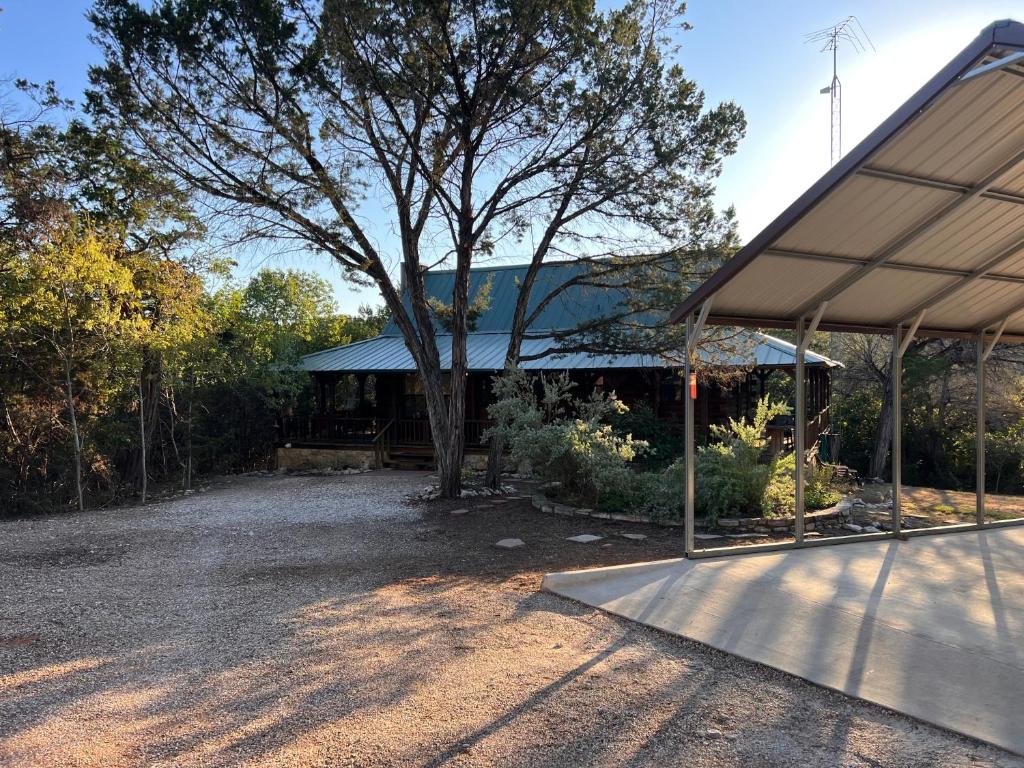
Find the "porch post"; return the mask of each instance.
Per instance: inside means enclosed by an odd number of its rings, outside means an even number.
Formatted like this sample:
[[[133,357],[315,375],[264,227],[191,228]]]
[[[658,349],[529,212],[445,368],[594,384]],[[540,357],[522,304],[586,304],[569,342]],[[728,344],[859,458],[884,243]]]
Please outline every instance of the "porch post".
[[[685,482],[684,551],[688,558],[694,553],[694,405],[690,383],[690,377],[692,369],[690,347],[694,323],[692,313],[686,317],[686,348],[684,358],[684,436]]]
[[[794,532],[797,545],[804,541],[804,462],[806,420],[804,344],[805,334],[805,318],[800,318],[797,323],[796,336],[795,385],[795,414],[794,429],[795,465],[794,475],[795,487],[795,521]]]
[[[985,520],[985,363],[986,359],[985,348],[985,335],[982,331],[977,341],[977,354],[976,375],[977,379],[976,396],[976,521],[979,526],[984,524]]]
[[[895,328],[893,333],[892,370],[892,386],[891,390],[892,404],[891,471],[892,477],[892,531],[895,537],[901,533],[901,488],[902,452],[901,439],[902,435],[901,412],[902,386],[903,328],[899,323]]]

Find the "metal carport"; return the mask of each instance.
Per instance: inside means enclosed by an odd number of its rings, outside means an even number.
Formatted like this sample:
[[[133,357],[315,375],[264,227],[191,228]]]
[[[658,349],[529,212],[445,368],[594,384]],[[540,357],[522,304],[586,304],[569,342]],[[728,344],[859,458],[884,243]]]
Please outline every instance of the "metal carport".
[[[687,323],[688,348],[694,352],[706,324],[796,329],[798,351],[805,351],[815,329],[893,335],[893,507],[891,532],[805,542],[802,462],[796,462],[796,542],[741,548],[743,552],[900,536],[901,422],[901,361],[914,336],[969,338],[977,342],[977,523],[927,531],[973,530],[1024,521],[984,521],[984,450],[985,362],[997,342],[1024,342],[1024,24],[1003,20],[989,26],[960,54],[746,246],[675,309],[672,320]],[[725,550],[694,551],[693,399],[687,386],[685,550],[688,557],[720,554]],[[806,418],[802,354],[797,353],[795,450],[803,456]]]

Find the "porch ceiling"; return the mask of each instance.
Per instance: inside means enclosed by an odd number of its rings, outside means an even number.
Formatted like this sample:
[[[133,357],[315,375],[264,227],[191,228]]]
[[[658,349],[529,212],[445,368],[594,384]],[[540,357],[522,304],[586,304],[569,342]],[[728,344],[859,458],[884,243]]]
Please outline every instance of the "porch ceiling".
[[[678,306],[671,319],[681,321],[712,298],[708,323],[762,327],[793,327],[799,319],[819,314],[821,330],[889,332],[896,326],[920,323],[918,335],[975,337],[986,329],[1003,326],[1002,341],[1024,342],[1024,24],[1004,20],[985,29],[978,38],[722,268]]]

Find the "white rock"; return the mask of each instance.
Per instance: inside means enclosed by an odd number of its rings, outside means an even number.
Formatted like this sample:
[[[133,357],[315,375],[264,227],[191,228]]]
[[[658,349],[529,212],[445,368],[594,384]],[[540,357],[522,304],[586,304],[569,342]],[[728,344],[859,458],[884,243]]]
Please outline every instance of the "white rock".
[[[693,537],[697,540],[714,540],[719,539],[724,537],[717,534],[707,534],[695,533]]]
[[[516,538],[508,538],[497,541],[495,545],[500,548],[511,549],[524,546],[525,542],[523,540]]]
[[[643,540],[647,538],[647,536],[643,534],[633,533],[624,533],[620,536],[632,540]]]
[[[581,543],[588,543],[600,540],[605,537],[589,534],[583,534],[567,538],[566,540]]]
[[[450,515],[462,515],[467,514],[469,510],[466,508],[462,508],[456,509],[450,511]]]

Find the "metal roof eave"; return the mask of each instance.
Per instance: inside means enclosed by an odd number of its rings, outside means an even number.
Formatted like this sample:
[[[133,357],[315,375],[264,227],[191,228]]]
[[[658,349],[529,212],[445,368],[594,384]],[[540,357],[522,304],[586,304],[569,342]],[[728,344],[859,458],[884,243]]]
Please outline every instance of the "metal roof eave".
[[[950,87],[994,49],[1024,49],[1024,24],[1007,20],[993,23],[901,106],[724,265],[679,304],[670,315],[670,322],[679,322],[695,311],[781,237],[839,185],[858,171],[873,154],[931,105]],[[794,328],[797,318],[765,318],[710,315],[706,321],[713,324],[769,328]],[[892,327],[821,322],[820,329],[827,330],[874,333],[892,333]],[[919,335],[975,338],[978,331],[940,329],[920,329]],[[1024,341],[1020,336],[1004,335],[1004,341]]]
[[[729,315],[719,315],[709,314],[705,324],[712,325],[742,327],[758,329],[768,328],[788,330],[796,329],[798,318],[783,320],[776,318],[748,317]],[[893,333],[893,328],[889,326],[850,323],[822,322],[817,325],[817,330],[835,332],[888,335]],[[977,330],[965,331],[920,327],[915,332],[915,337],[950,338],[975,340],[979,337]],[[1024,343],[1024,334],[1002,333],[999,342],[1008,343]]]

